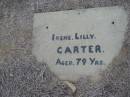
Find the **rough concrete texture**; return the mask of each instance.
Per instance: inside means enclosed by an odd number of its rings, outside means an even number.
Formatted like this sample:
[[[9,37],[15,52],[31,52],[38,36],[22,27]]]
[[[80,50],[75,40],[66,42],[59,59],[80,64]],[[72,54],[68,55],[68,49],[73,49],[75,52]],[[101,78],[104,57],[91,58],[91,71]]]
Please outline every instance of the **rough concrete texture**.
[[[113,6],[117,5],[124,6],[128,13],[130,20],[130,0],[0,0],[0,97],[130,97],[130,21],[129,19],[128,30],[125,36],[126,38],[124,44],[120,53],[113,61],[108,69],[101,73],[102,77],[100,81],[96,82],[92,82],[89,77],[80,79],[74,83],[77,89],[75,93],[72,93],[71,89],[65,84],[57,78],[54,74],[50,72],[45,63],[41,63],[37,62],[36,58],[33,56],[31,51],[32,47],[32,36],[33,14],[37,12],[46,12],[51,11],[66,10],[84,8],[100,7],[107,6]]]

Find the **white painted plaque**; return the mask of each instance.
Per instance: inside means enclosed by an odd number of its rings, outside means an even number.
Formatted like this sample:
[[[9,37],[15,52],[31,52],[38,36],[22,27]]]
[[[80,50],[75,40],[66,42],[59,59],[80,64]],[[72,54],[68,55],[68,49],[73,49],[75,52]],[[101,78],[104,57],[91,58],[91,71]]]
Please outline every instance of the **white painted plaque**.
[[[117,56],[119,53],[123,43],[124,37],[124,35],[127,29],[127,12],[121,7],[116,6],[114,7],[92,8],[90,9],[83,9],[64,11],[53,12],[41,13],[37,13],[34,15],[33,34],[33,55],[35,55],[38,61],[47,63],[51,71],[55,73],[60,79],[65,80],[69,80],[73,81],[85,76],[94,76],[98,74],[101,71],[105,70],[110,63],[112,62],[113,58]]]

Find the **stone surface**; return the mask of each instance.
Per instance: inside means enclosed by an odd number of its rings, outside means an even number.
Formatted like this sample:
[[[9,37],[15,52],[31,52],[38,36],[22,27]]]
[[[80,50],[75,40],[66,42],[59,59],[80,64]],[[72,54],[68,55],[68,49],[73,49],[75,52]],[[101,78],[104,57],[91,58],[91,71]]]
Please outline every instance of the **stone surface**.
[[[0,97],[87,97],[129,97],[130,95],[129,88],[130,90],[130,21],[130,0],[0,0]],[[82,9],[86,8],[99,7],[114,6],[116,5],[124,7],[128,14],[128,28],[122,48],[119,55],[114,59],[109,68],[103,72],[101,72],[101,78],[102,78],[99,82],[93,83],[89,77],[83,78],[74,83],[77,89],[74,94],[62,81],[58,80],[56,76],[52,73],[49,70],[45,64],[41,64],[37,62],[36,58],[32,56],[32,41],[33,21],[33,17],[34,13],[47,12],[59,11],[64,10],[77,9],[81,8]]]
[[[84,9],[65,11],[52,12],[44,13],[38,13],[34,14],[33,39],[33,55],[36,56],[36,57],[39,62],[43,62],[47,63],[51,71],[55,73],[61,80],[69,80],[73,81],[79,79],[80,77],[89,76],[98,77],[98,73],[99,73],[105,69],[106,69],[109,64],[113,61],[114,57],[118,56],[124,41],[124,36],[127,30],[128,18],[127,14],[123,7],[120,7],[117,6],[113,7],[106,7],[98,8]]]

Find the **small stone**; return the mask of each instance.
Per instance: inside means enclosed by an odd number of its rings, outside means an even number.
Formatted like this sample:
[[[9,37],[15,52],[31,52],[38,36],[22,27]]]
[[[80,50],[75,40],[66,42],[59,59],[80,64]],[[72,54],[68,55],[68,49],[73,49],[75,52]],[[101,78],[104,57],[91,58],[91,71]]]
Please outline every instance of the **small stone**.
[[[15,76],[11,73],[9,74],[11,78],[12,77]]]
[[[70,82],[68,81],[64,81],[64,83],[68,85],[72,91],[74,94],[76,90],[76,86]]]

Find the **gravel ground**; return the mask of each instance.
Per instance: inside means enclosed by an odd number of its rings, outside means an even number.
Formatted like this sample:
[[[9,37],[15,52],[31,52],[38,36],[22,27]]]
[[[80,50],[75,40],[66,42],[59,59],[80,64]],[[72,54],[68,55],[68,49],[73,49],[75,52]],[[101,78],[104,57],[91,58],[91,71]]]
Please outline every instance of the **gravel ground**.
[[[130,97],[130,0],[0,0],[0,97]],[[31,49],[32,51],[32,41],[33,19],[33,14],[35,13],[52,11],[67,10],[83,8],[103,7],[106,6],[117,6],[115,5],[124,6],[128,13],[129,17],[129,21],[128,28],[127,32],[125,36],[125,40],[121,51],[120,52],[119,56],[116,57],[110,65],[108,69],[101,73],[102,77],[100,81],[96,82],[92,82],[89,77],[80,79],[76,82],[73,83],[77,89],[74,93],[72,91],[64,82],[60,80],[48,69],[47,64],[37,62],[36,58],[32,54]]]

